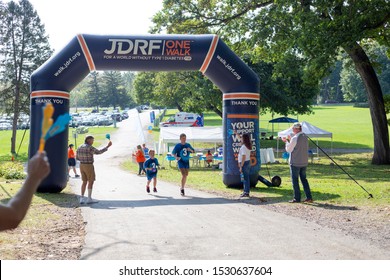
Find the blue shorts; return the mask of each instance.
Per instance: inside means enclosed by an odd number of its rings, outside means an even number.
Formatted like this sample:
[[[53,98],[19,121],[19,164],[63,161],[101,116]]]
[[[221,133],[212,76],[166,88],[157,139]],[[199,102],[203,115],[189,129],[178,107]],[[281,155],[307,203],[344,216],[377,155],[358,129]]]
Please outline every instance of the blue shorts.
[[[71,167],[75,167],[76,166],[76,162],[75,158],[68,158],[68,166]]]
[[[157,177],[157,171],[155,172],[151,172],[147,171],[146,174],[147,179],[148,181],[152,180],[152,179]]]
[[[178,168],[180,169],[185,168],[183,169],[188,169],[190,168],[189,163],[189,161],[185,162],[186,161],[179,160],[178,163]]]

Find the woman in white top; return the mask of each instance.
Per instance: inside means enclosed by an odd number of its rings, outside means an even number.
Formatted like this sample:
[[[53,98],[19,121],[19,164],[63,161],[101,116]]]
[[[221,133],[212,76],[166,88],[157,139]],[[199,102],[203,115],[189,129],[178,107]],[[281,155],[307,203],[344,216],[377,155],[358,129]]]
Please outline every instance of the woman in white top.
[[[241,193],[241,197],[249,197],[250,187],[250,156],[252,148],[252,147],[249,134],[243,134],[241,138],[241,147],[239,151],[238,158],[238,165],[240,173],[243,173],[244,179],[244,189],[242,195]]]

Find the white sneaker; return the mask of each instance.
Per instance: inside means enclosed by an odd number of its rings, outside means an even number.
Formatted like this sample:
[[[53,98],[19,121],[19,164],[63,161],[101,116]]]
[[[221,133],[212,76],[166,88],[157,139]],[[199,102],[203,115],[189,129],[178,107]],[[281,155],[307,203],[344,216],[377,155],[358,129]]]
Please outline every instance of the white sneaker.
[[[86,198],[83,196],[81,196],[79,200],[79,203],[82,204],[86,203]]]
[[[89,204],[98,203],[99,201],[95,199],[89,198],[87,198],[86,203]]]

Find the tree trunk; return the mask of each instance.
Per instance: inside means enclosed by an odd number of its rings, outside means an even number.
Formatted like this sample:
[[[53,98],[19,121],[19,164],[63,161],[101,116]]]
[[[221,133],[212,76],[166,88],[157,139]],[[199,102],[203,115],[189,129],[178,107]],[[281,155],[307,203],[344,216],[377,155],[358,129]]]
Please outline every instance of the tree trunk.
[[[15,88],[15,93],[14,97],[15,97],[13,113],[14,113],[13,120],[12,130],[11,145],[11,152],[12,154],[16,154],[16,139],[17,127],[17,123],[19,115],[19,111],[20,95],[20,89],[19,85],[16,85]]]
[[[390,164],[390,158],[389,137],[388,126],[386,116],[382,91],[375,71],[368,57],[362,47],[357,43],[355,44],[344,48],[354,62],[355,68],[361,77],[366,89],[373,127],[374,141],[374,152],[372,160],[372,164]]]

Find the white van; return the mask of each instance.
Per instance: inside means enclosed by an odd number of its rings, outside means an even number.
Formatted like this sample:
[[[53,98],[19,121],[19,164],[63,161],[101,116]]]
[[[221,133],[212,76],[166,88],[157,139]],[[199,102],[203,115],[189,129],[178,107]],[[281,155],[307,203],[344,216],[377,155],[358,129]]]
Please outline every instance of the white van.
[[[165,122],[160,122],[160,127],[179,126],[186,127],[203,126],[203,116],[194,113],[179,112],[172,116]]]

